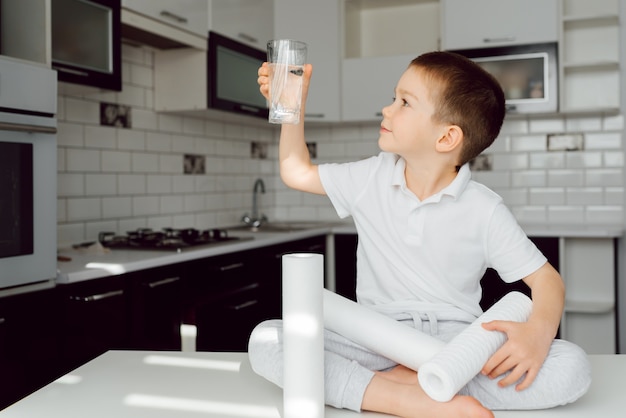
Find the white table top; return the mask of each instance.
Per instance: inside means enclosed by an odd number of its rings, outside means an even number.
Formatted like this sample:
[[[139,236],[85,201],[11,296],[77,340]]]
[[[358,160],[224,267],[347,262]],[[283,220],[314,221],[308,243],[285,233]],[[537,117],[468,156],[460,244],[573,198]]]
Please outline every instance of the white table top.
[[[250,369],[246,353],[110,351],[0,412],[2,418],[36,418],[40,417],[51,418],[170,418],[174,416],[178,418],[226,418],[231,417],[280,418],[282,409],[282,390],[258,376]],[[548,410],[528,411],[495,411],[496,418],[584,418],[599,417],[608,418],[625,416],[626,400],[621,379],[626,373],[626,355],[592,355],[593,381],[590,391],[576,403]],[[367,412],[359,414],[326,406],[326,418],[381,417],[388,415]]]

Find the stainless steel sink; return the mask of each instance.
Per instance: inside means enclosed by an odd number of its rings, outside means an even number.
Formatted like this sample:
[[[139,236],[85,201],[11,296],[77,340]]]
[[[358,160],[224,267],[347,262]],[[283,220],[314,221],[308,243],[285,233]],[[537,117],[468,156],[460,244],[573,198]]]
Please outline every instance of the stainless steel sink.
[[[258,227],[255,227],[247,225],[240,225],[228,228],[228,230],[237,231],[262,232],[291,232],[311,229],[323,226],[325,223],[302,221],[296,221],[294,222],[267,222]]]

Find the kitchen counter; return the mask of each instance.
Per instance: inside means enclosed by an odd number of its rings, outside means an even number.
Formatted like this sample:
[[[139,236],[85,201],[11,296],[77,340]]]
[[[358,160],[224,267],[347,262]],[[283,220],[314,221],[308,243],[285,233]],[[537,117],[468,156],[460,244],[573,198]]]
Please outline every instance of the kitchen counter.
[[[238,236],[246,239],[231,241],[218,245],[192,248],[179,252],[156,250],[132,250],[114,249],[106,252],[90,250],[63,249],[59,251],[59,255],[70,259],[70,261],[59,261],[56,283],[72,283],[172,264],[247,250],[328,234],[356,234],[356,229],[351,222],[327,223],[321,222],[308,228],[293,231],[273,232],[254,232],[243,230],[229,230],[230,236]],[[613,225],[596,225],[592,226],[570,225],[522,225],[528,236],[539,237],[554,237],[615,238],[623,236],[623,227]]]
[[[59,261],[58,268],[57,283],[71,283],[94,279],[178,263],[258,248],[329,234],[332,230],[333,224],[320,223],[310,228],[285,232],[255,232],[244,230],[229,230],[229,236],[243,238],[239,240],[226,241],[219,244],[213,244],[185,249],[180,252],[164,250],[108,249],[97,248],[85,249],[64,249],[59,251],[59,256],[70,259],[67,261]]]
[[[282,390],[258,376],[251,370],[246,353],[109,351],[2,411],[0,417],[93,418],[169,418],[173,416],[180,418],[194,417],[221,418],[229,417],[280,418],[282,410]],[[496,418],[557,418],[622,417],[626,406],[622,391],[621,379],[626,373],[626,356],[606,355],[591,355],[593,381],[590,391],[576,403],[547,410],[527,411],[495,411]],[[326,406],[326,418],[385,417],[389,415],[366,412],[360,414]]]

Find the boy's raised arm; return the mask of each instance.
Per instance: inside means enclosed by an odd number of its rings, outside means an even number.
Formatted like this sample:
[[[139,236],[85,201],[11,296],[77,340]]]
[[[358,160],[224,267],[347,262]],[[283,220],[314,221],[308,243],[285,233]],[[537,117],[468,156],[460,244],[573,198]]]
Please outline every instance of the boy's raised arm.
[[[304,66],[302,100],[300,123],[296,125],[286,124],[281,125],[281,130],[279,146],[279,163],[281,178],[286,185],[294,189],[307,192],[319,194],[325,194],[319,175],[317,166],[311,163],[310,156],[306,145],[304,133],[304,119],[306,100],[309,85],[312,72],[312,67],[309,63]],[[269,93],[268,66],[265,62],[258,70],[260,90],[264,97],[269,98]]]

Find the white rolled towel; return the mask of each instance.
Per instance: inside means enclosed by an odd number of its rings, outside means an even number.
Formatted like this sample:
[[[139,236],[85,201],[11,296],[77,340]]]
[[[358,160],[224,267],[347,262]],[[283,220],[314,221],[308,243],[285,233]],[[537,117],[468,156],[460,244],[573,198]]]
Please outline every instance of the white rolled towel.
[[[448,401],[466,384],[479,373],[489,358],[503,345],[507,338],[504,333],[485,330],[480,324],[494,320],[502,320],[518,322],[524,322],[528,320],[532,307],[532,302],[525,294],[518,292],[510,292],[501,299],[485,312],[466,329],[454,338],[438,353],[420,367],[418,375],[419,382],[424,391],[434,400],[442,402]]]
[[[400,364],[416,370],[446,346],[444,342],[411,327],[404,325],[400,322],[334,293],[324,289],[324,324],[326,328]]]

